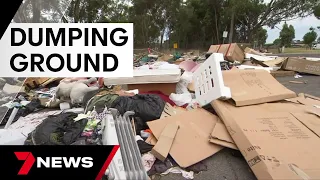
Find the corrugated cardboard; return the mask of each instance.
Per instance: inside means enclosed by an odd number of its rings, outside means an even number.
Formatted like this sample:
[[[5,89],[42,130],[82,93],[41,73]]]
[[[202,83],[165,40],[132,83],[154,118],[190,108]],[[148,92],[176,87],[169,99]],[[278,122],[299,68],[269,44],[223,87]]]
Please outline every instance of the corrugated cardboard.
[[[157,139],[155,138],[153,134],[149,134],[151,135],[144,141],[149,144],[154,145],[157,143]]]
[[[278,66],[280,67],[284,61],[285,61],[289,58],[285,57],[279,57],[273,60],[263,61],[261,61],[257,60],[253,58],[252,59],[253,62],[262,66],[263,67],[278,67]]]
[[[223,71],[223,77],[225,85],[231,89],[232,98],[236,106],[242,106],[270,102],[281,100],[288,98],[292,98],[296,97],[296,93],[288,89],[282,85],[271,75],[267,71],[263,70],[232,70],[230,71]]]
[[[279,70],[277,71],[271,71],[270,74],[274,77],[284,77],[289,76],[293,77],[296,73],[297,72],[291,71],[283,71]]]
[[[238,150],[238,149],[235,144],[229,133],[227,129],[223,123],[219,118],[217,122],[215,125],[213,130],[211,134],[210,140],[208,140],[212,143],[216,144],[233,149]]]
[[[217,53],[220,46],[221,45],[211,45],[208,51],[208,53]]]
[[[317,113],[320,109],[309,105],[298,104],[294,102],[290,103],[269,103],[261,105],[262,108],[273,112],[288,112],[292,114],[298,120],[302,123],[313,132],[320,137],[320,119],[318,114]],[[301,97],[299,97],[295,99],[299,99]]]
[[[230,46],[229,51],[227,51],[226,55],[225,55],[227,59],[228,60],[232,62],[236,61],[240,62],[240,63],[244,61],[245,55],[243,51],[236,43],[232,43]]]
[[[307,73],[315,75],[320,75],[320,61],[312,61],[304,59],[298,58],[290,58],[284,62],[282,66],[282,68],[286,70],[290,70],[303,73]]]
[[[214,100],[212,105],[226,126],[235,143],[258,179],[272,179],[276,180],[283,179],[289,180],[304,179],[320,179],[320,138],[300,122],[310,118],[305,114],[301,117],[294,116],[289,112],[278,112],[269,110],[264,107],[269,106],[280,103],[269,103],[266,105],[257,105],[240,107],[236,107],[229,103],[218,100]],[[303,106],[291,103],[284,103],[281,105],[292,104],[289,108]],[[279,107],[273,107],[275,110]]]
[[[208,51],[208,53],[221,53],[225,56],[226,60],[233,62],[236,61],[240,62],[240,63],[244,61],[245,56],[243,50],[236,44],[238,43],[234,43],[230,44],[226,44],[216,45],[211,45]]]
[[[166,103],[163,111],[160,118],[163,118],[171,116],[178,114],[183,113],[186,111],[188,111],[184,108],[175,106],[175,107],[172,106],[168,103]]]
[[[167,124],[163,131],[162,131],[159,139],[154,147],[152,148],[151,153],[152,154],[158,159],[164,162],[167,157],[168,154],[174,141],[174,139],[178,130],[179,126],[175,124]]]
[[[210,143],[208,140],[218,117],[201,108],[200,108],[189,111],[173,116],[153,121],[147,122],[148,125],[151,130],[156,138],[159,139],[161,133],[167,124],[174,123],[180,126],[169,153],[178,164],[179,166],[184,168],[188,167],[205,159],[220,151],[224,147],[214,144]]]
[[[244,50],[245,53],[248,53],[257,55],[262,56],[266,56],[266,55],[255,50],[248,47],[247,46]]]

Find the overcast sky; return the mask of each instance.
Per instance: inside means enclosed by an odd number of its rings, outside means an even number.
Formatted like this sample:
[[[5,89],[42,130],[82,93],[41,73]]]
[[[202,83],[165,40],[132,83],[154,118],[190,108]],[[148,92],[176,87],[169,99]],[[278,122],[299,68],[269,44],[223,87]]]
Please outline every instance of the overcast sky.
[[[301,18],[286,22],[288,23],[286,24],[290,24],[294,26],[296,34],[294,35],[296,36],[295,40],[302,40],[304,35],[308,32],[310,27],[312,26],[315,28],[319,26],[320,26],[320,20],[313,16],[312,16],[305,18],[301,19]],[[274,29],[272,29],[265,27],[268,31],[268,36],[267,43],[273,43],[273,41],[279,37],[280,30],[276,28]],[[279,27],[281,29],[284,22],[283,22],[280,24],[276,26]],[[263,0],[266,2],[270,2],[270,0]],[[320,32],[317,33],[320,35]]]
[[[288,23],[286,24],[292,25],[294,26],[296,34],[294,35],[296,36],[295,40],[303,40],[303,36],[309,31],[309,29],[311,26],[315,28],[319,26],[320,26],[320,20],[313,16],[312,16],[305,18],[301,19],[301,18],[286,22]],[[280,30],[276,28],[274,29],[266,28],[268,31],[268,36],[267,43],[272,43],[275,39],[279,37]],[[284,22],[283,22],[280,24],[276,26],[279,27],[281,29]],[[317,33],[320,35],[320,32]]]

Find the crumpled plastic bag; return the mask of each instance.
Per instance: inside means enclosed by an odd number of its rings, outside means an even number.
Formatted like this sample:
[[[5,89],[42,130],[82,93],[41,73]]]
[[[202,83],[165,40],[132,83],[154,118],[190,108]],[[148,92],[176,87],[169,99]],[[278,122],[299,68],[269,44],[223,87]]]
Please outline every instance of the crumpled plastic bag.
[[[180,80],[177,84],[176,89],[176,93],[178,94],[189,93],[188,88],[187,88],[190,83],[192,82],[193,74],[194,73],[188,72],[184,72],[180,78]]]
[[[171,93],[169,97],[171,101],[172,100],[177,106],[182,106],[186,104],[188,104],[192,102],[192,97],[191,93],[177,94]]]

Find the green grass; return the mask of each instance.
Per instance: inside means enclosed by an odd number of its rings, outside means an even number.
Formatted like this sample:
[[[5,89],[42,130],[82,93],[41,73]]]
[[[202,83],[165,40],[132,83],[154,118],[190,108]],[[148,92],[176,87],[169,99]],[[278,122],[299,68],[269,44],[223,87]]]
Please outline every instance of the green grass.
[[[285,52],[283,53],[300,53],[305,54],[303,53],[308,54],[320,54],[320,50],[312,50],[304,48],[285,48]],[[269,49],[269,52],[271,52],[275,54],[278,54],[278,50],[276,49]]]

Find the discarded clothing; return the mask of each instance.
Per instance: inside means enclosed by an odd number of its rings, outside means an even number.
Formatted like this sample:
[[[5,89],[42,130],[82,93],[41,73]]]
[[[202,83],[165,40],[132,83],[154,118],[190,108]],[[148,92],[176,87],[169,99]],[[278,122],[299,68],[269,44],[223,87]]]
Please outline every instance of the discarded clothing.
[[[170,105],[175,106],[176,104],[170,99],[168,95],[165,94],[160,91],[150,91],[146,92],[139,92],[139,94],[153,94],[157,95],[164,101],[169,103]]]
[[[86,106],[85,111],[91,111],[96,107],[97,112],[99,112],[104,111],[102,110],[106,108],[104,107],[110,107],[113,102],[120,96],[116,94],[106,94],[104,95],[97,95],[92,97],[88,102]]]
[[[137,142],[138,146],[139,149],[141,154],[144,154],[151,151],[154,146],[149,144],[142,140],[138,140]]]
[[[85,127],[88,121],[87,119],[83,119],[79,121],[74,121],[74,119],[78,115],[75,113],[70,112],[66,113],[62,113],[57,115],[50,116],[43,121],[36,129],[29,134],[27,140],[25,141],[25,145],[69,145],[75,142],[79,138]]]
[[[205,162],[207,160],[201,161],[185,169],[188,171],[193,171],[195,173],[199,173],[203,171],[207,171],[208,169],[206,162]]]
[[[163,162],[157,159],[151,169],[147,172],[148,176],[154,175],[156,174],[160,174],[165,172],[169,169],[173,167],[173,166],[170,160],[168,158]]]
[[[13,121],[14,122],[16,122],[20,117],[24,117],[34,112],[36,112],[43,109],[44,108],[41,104],[40,100],[38,99],[33,99],[30,103],[23,107],[19,109]],[[4,118],[1,124],[5,124],[8,120],[13,110],[13,108],[9,109]]]
[[[159,119],[161,115],[165,105],[165,103],[158,95],[150,94],[138,94],[136,95],[131,97],[127,96],[121,96],[116,99],[112,104],[111,106],[119,111],[121,115],[128,111],[134,111],[135,113],[134,117],[139,117],[145,122],[153,120]]]
[[[190,172],[185,171],[178,167],[174,167],[169,169],[163,173],[160,174],[162,175],[166,175],[170,173],[174,173],[177,174],[181,173],[184,178],[189,179],[194,179],[194,174],[191,170]]]
[[[155,156],[150,153],[146,153],[148,154],[143,154],[142,158],[142,162],[144,167],[146,171],[149,171],[152,167],[154,163],[156,160]]]
[[[46,111],[44,110],[39,112],[30,114],[24,117],[20,117],[17,121],[9,126],[8,129],[20,129],[28,127],[28,128],[33,129],[30,131],[33,131],[37,126],[43,122],[43,120],[47,118],[52,115],[56,115],[62,112],[60,111],[62,110],[52,111]]]

